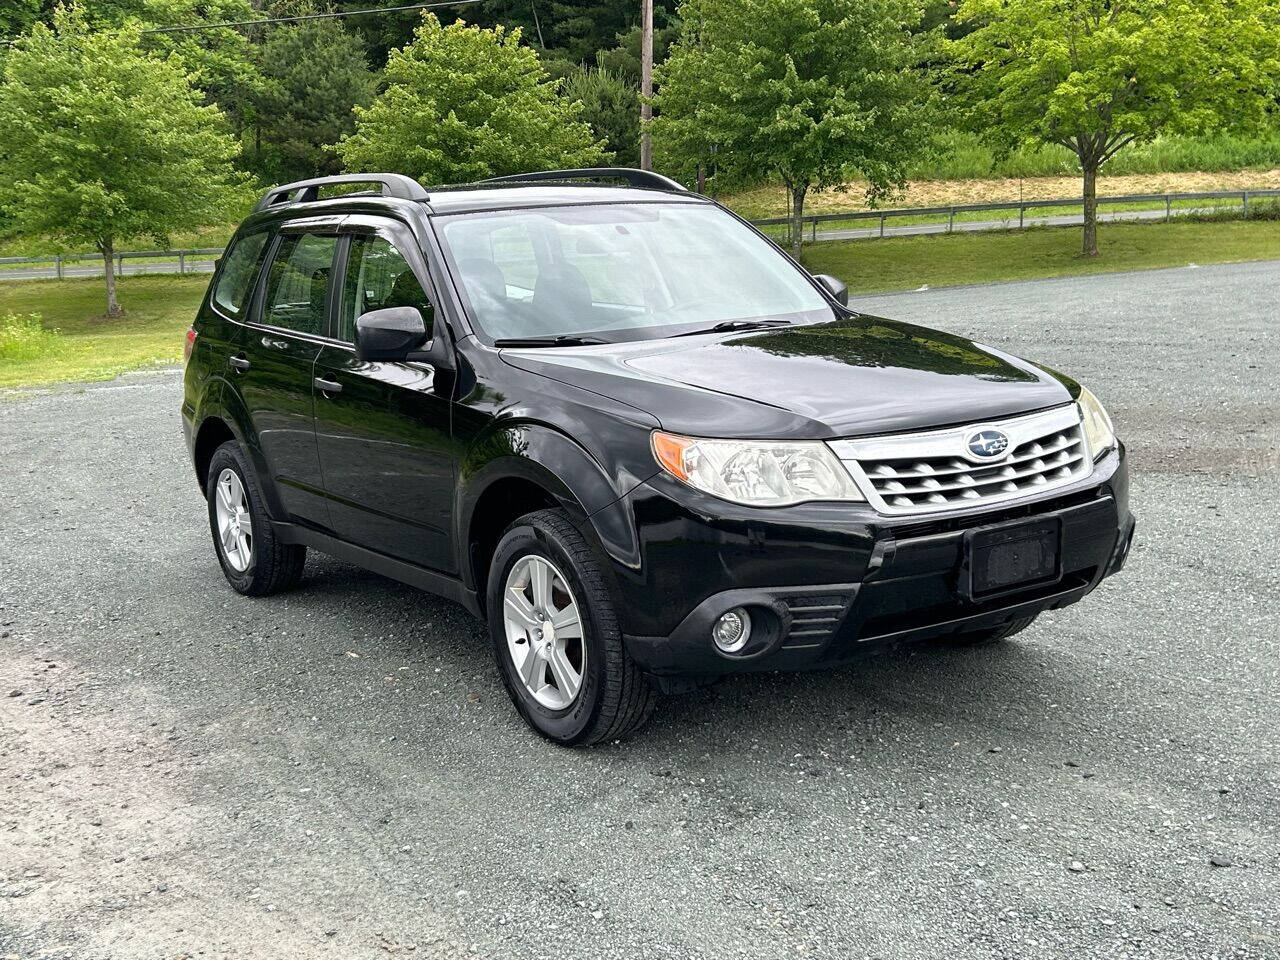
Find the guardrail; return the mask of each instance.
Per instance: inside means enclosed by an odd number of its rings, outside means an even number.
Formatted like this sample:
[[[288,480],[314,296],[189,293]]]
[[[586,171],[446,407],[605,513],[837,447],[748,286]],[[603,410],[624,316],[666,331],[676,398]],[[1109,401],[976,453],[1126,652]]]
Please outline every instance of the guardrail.
[[[184,274],[188,272],[188,258],[217,258],[223,253],[224,247],[145,251],[126,251],[115,254],[112,258],[117,276],[124,275],[124,260],[177,260],[177,273]],[[97,252],[81,253],[50,254],[26,257],[0,257],[0,279],[4,278],[5,268],[26,265],[52,265],[56,278],[63,278],[66,265],[87,261],[94,262],[105,269],[102,254]]]
[[[878,220],[882,237],[888,220],[893,218],[948,217],[947,233],[953,232],[957,215],[1001,211],[1017,211],[1019,228],[1024,227],[1027,210],[1069,207],[1083,208],[1083,197],[1058,199],[1030,200],[928,207],[876,209],[851,212],[807,215],[801,219],[802,229],[809,228],[812,240],[817,240],[818,224],[840,221]],[[1202,200],[1238,200],[1246,217],[1251,199],[1280,197],[1280,189],[1260,189],[1256,190],[1188,192],[1155,194],[1138,194],[1097,197],[1098,206],[1141,203],[1164,203],[1166,220],[1172,217],[1174,203]],[[751,220],[757,227],[790,226],[791,218],[785,216]]]

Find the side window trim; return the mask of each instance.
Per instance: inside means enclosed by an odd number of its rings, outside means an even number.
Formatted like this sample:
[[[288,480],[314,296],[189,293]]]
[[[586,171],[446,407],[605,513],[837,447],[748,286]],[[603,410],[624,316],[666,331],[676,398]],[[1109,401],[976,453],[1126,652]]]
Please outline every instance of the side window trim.
[[[349,264],[352,235],[348,232],[340,232],[338,246],[335,252],[334,265],[331,276],[329,312],[326,330],[327,339],[335,343],[346,344],[340,337],[341,313],[345,288],[346,273]]]

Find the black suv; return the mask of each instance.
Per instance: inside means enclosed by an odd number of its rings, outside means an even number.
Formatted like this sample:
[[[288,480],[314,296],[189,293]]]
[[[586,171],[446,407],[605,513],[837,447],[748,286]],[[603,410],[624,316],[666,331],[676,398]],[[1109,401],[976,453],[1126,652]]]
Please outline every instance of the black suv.
[[[625,737],[649,717],[656,693],[684,691],[724,673],[834,665],[877,645],[935,637],[969,645],[1021,631],[1042,611],[1076,602],[1123,565],[1133,536],[1123,449],[1100,402],[1071,378],[960,337],[852,312],[840,281],[810,274],[734,213],[651,172],[611,169],[541,173],[428,191],[410,178],[389,174],[315,179],[271,189],[230,241],[188,337],[183,422],[222,568],[236,591],[259,596],[296,585],[308,546],[458,601],[487,621],[502,678],[518,710],[539,733],[566,745]]]

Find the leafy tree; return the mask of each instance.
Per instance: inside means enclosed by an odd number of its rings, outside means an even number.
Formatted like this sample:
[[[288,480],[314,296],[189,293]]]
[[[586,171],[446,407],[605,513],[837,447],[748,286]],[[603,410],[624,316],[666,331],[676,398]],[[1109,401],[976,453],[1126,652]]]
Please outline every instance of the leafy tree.
[[[562,51],[564,56],[576,62],[588,62],[616,35],[639,23],[641,11],[641,2],[618,2],[614,0],[545,0],[551,14],[542,23],[549,45]]]
[[[446,27],[428,13],[408,46],[392,53],[385,72],[386,89],[368,108],[356,107],[356,132],[338,142],[337,149],[348,169],[359,171],[394,170],[428,182],[458,182],[548,167],[586,166],[604,159],[603,151],[581,114],[581,105],[563,98],[547,76],[534,51],[520,44],[520,30],[486,30],[457,23]]]
[[[256,76],[252,61],[252,42],[241,29],[224,28],[189,31],[145,34],[140,37],[143,52],[158,54],[179,53],[194,85],[205,93],[207,102],[217,104],[235,120],[239,118]],[[251,0],[82,0],[78,8],[86,24],[95,29],[115,29],[134,22],[140,30],[250,20],[260,17]]]
[[[682,162],[683,172],[715,155],[719,169],[740,177],[757,179],[772,172],[789,190],[792,251],[799,255],[804,203],[809,190],[841,183],[854,172],[866,178],[871,201],[904,184],[907,167],[928,143],[929,86],[915,67],[920,56],[919,41],[910,33],[920,14],[912,0],[685,0],[680,9],[682,32],[666,63],[657,68],[657,115],[651,127],[656,143]]]
[[[24,32],[40,15],[42,11],[42,0],[6,0],[0,8],[0,39],[13,36]]]
[[[583,63],[594,65],[596,52],[615,43],[615,35],[639,23],[641,9],[639,0],[537,0],[483,0],[479,3],[457,8],[457,16],[468,24],[488,29],[503,25],[509,31],[520,28],[526,42],[553,61],[565,61],[574,66]],[[417,14],[405,12],[353,19],[350,27],[365,36],[371,60],[377,66],[385,64],[392,50],[409,44],[419,19]],[[398,6],[405,0],[344,0],[338,7],[363,8]],[[674,8],[676,0],[655,0],[655,14],[660,24],[667,8]]]
[[[108,316],[120,314],[111,262],[118,240],[147,236],[165,244],[169,232],[227,220],[248,196],[229,164],[237,149],[217,108],[204,105],[177,57],[155,58],[141,53],[139,33],[134,25],[111,31],[91,31],[79,11],[59,9],[51,27],[40,23],[14,44],[6,58],[0,88],[0,208],[18,232],[50,235],[69,242],[93,243],[104,257]]]
[[[362,39],[335,20],[321,20],[271,28],[255,54],[261,80],[253,99],[254,128],[251,166],[267,181],[283,182],[340,172],[340,161],[333,151],[325,148],[355,130],[354,106],[369,106],[376,92],[377,79],[368,66]]]
[[[595,60],[598,67],[617,73],[621,78],[638,88],[641,81],[642,29],[637,25],[617,35],[615,47],[598,50]],[[668,57],[671,45],[675,42],[679,34],[678,25],[655,26],[654,37],[654,63],[660,63]],[[658,13],[655,9],[655,21]]]
[[[603,141],[606,148],[620,165],[635,166],[639,162],[640,100],[637,88],[614,72],[601,68],[579,67],[567,80],[563,88],[565,98],[583,104],[582,117],[590,126],[596,138]]]
[[[1223,129],[1260,128],[1274,106],[1280,75],[1280,6],[1273,0],[964,0],[957,13],[958,21],[975,29],[951,44],[961,90],[969,103],[968,120],[1007,152],[1022,143],[1058,143],[1075,153],[1082,171],[1084,216],[1083,255],[1097,256],[1096,177],[1102,165],[1129,144],[1151,140],[1161,133],[1202,133]]]

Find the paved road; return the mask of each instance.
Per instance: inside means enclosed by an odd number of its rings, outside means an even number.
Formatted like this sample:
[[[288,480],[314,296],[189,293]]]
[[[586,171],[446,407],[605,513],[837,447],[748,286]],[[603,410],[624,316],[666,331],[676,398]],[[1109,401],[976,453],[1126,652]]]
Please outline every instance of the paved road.
[[[1126,574],[999,650],[897,652],[839,672],[742,678],[666,704],[652,729],[635,741],[582,753],[552,749],[522,728],[498,683],[479,627],[458,608],[331,560],[317,559],[298,592],[255,603],[222,584],[180,448],[173,373],[0,400],[0,488],[5,491],[0,576],[0,956],[86,960],[174,957],[301,958],[445,957],[558,958],[1272,958],[1280,956],[1280,692],[1274,521],[1279,514],[1280,334],[1274,324],[1280,262],[993,286],[863,299],[866,308],[950,327],[1074,372],[1107,400],[1132,448],[1140,541]]]
[[[178,261],[164,261],[126,260],[120,270],[125,275],[192,273],[212,273],[216,262],[211,259],[187,260],[181,271]],[[0,266],[0,281],[11,280],[48,279],[57,277],[57,267],[16,267]],[[85,261],[76,265],[64,264],[62,274],[63,278],[102,277],[103,273],[102,264]]]

